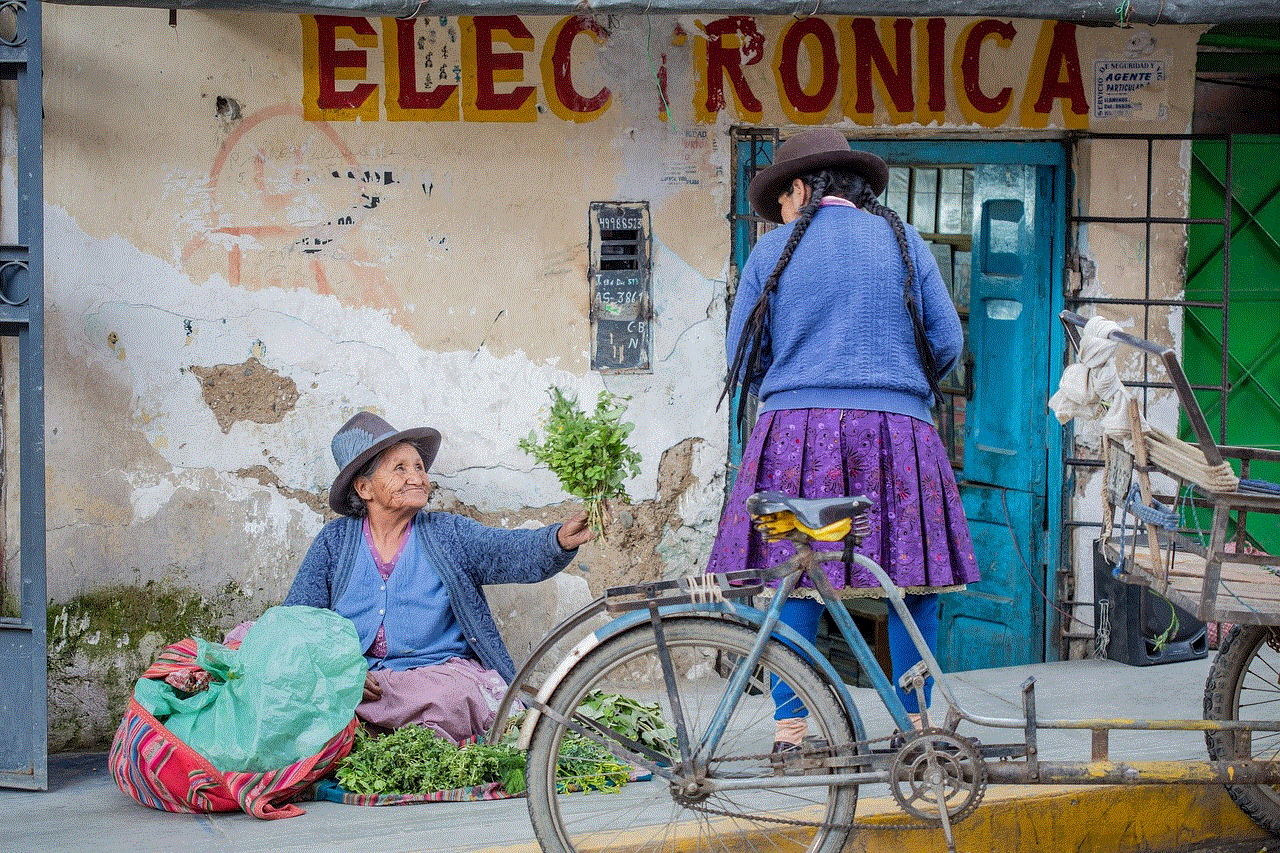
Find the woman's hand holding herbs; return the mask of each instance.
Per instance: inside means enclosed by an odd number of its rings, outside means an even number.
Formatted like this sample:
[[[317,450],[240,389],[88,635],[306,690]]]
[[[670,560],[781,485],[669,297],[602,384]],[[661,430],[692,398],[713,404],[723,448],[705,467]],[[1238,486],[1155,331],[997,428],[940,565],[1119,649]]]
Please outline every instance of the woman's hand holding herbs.
[[[563,523],[557,532],[557,542],[562,549],[568,551],[574,550],[583,544],[595,538],[596,533],[589,524],[587,511],[583,510],[575,517]]]

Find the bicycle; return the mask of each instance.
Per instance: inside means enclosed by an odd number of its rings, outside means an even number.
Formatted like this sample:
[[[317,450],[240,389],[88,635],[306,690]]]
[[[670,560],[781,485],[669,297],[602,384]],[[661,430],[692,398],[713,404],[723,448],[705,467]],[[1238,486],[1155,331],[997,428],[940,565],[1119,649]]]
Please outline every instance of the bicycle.
[[[951,853],[956,850],[953,827],[976,810],[989,784],[1132,784],[1177,782],[1225,785],[1242,808],[1262,826],[1280,833],[1280,770],[1275,747],[1280,720],[1240,720],[1241,710],[1265,708],[1280,719],[1280,606],[1235,629],[1219,650],[1206,686],[1205,720],[1043,719],[1037,716],[1033,677],[1023,684],[1023,717],[999,718],[971,714],[959,704],[896,588],[879,565],[854,550],[866,532],[867,498],[801,499],[764,491],[751,497],[747,507],[765,538],[792,541],[796,556],[770,571],[702,575],[612,589],[552,630],[518,675],[498,712],[494,730],[501,733],[517,698],[527,705],[520,746],[527,748],[528,807],[536,838],[547,853],[629,849],[662,851],[761,847],[817,853],[839,852],[854,828],[858,786],[885,782],[897,804],[923,826],[941,828]],[[810,545],[816,541],[845,543],[841,559],[863,565],[879,582],[923,658],[899,683],[920,698],[922,728],[916,729],[853,619],[821,571],[809,571],[821,557]],[[811,578],[833,621],[901,734],[869,738],[849,689],[820,651],[779,620],[781,606],[804,572]],[[1109,733],[1126,730],[1199,730],[1205,733],[1210,760],[1123,762],[1109,758]],[[773,703],[769,691],[775,677],[784,679],[807,709],[810,735],[798,751],[772,753]],[[603,719],[591,707],[591,697],[613,690],[650,705],[671,729],[639,733],[634,720]],[[1091,730],[1091,761],[1041,761],[1036,733],[1048,729]],[[536,691],[530,685],[535,667],[553,648],[603,615],[613,618],[580,639]],[[963,721],[985,729],[1018,731],[1021,739],[1006,743],[977,742],[956,732]],[[763,610],[746,603],[775,578],[780,584]],[[930,714],[923,699],[927,678],[942,701],[942,714]],[[568,757],[574,741],[595,743],[598,758]],[[1159,531],[1146,528],[1152,545]]]

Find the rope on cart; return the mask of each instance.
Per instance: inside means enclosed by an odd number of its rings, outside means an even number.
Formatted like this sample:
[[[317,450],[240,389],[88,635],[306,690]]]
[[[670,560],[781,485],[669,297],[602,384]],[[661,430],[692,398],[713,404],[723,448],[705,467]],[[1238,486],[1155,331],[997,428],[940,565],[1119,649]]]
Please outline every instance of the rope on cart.
[[[1131,485],[1121,514],[1118,556],[1112,572],[1113,576],[1117,577],[1121,576],[1124,559],[1124,546],[1126,542],[1127,518],[1130,514],[1144,522],[1158,526],[1167,531],[1174,529],[1179,523],[1179,515],[1175,508],[1168,507],[1156,500],[1152,499],[1154,506],[1150,507],[1143,503],[1139,485],[1135,483]],[[1130,560],[1136,560],[1137,536],[1137,525],[1135,525],[1135,535],[1128,543],[1130,547]]]
[[[1240,485],[1240,480],[1226,460],[1217,465],[1210,465],[1199,447],[1151,426],[1144,436],[1148,457],[1160,467],[1184,480],[1189,480],[1210,493],[1236,492]]]
[[[1153,506],[1148,506],[1142,502],[1140,489],[1137,483],[1131,486],[1126,505],[1126,511],[1147,523],[1153,524],[1167,530],[1171,530],[1178,525],[1179,519],[1177,512],[1153,498],[1152,502]]]

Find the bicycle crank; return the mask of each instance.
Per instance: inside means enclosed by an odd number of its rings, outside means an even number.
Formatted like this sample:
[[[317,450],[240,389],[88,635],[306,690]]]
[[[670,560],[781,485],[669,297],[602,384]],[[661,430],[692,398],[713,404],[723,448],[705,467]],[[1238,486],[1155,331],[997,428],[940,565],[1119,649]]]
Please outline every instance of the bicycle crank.
[[[908,813],[923,819],[948,824],[957,823],[974,812],[984,796],[987,784],[987,771],[984,761],[969,740],[942,729],[927,729],[911,734],[892,762],[889,773],[889,786],[894,799]]]

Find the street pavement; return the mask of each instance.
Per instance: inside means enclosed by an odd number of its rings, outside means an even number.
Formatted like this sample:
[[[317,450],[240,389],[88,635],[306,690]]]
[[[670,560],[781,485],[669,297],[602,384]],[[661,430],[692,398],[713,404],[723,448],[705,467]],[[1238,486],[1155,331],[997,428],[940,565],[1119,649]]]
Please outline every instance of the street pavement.
[[[327,802],[304,803],[305,816],[264,822],[242,814],[184,815],[147,810],[119,791],[107,771],[103,752],[51,755],[48,792],[0,791],[0,853],[87,851],[94,853],[297,853],[328,851],[358,853],[499,853],[534,853],[537,849],[523,799],[366,808]],[[977,812],[955,827],[958,849],[964,853],[1015,851],[1022,853],[1152,853],[1221,849],[1236,853],[1280,849],[1280,845],[1239,811],[1220,785],[1059,786],[991,785]],[[1039,717],[1062,719],[1114,717],[1145,719],[1200,718],[1209,659],[1138,668],[1114,661],[1070,661],[957,673],[947,676],[958,703],[976,716],[1020,717],[1023,683],[1033,675]],[[855,831],[846,849],[852,853],[945,851],[941,831],[902,829],[903,815],[883,784],[859,789],[858,820],[871,825]],[[1113,734],[1109,747],[1112,760],[1206,759],[1201,732],[1124,732]],[[1043,760],[1089,760],[1089,731],[1041,731],[1038,747]],[[887,733],[893,726],[871,689],[853,690],[869,734]],[[980,730],[963,723],[959,731],[994,743],[1015,741],[1017,732]]]

